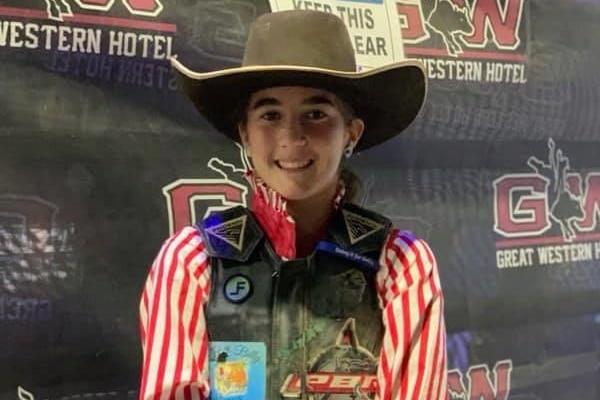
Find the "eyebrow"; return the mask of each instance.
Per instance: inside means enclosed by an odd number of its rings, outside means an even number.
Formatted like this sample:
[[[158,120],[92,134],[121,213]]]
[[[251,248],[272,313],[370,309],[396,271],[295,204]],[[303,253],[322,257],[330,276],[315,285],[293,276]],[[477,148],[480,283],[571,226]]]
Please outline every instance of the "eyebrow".
[[[280,105],[280,101],[272,97],[264,97],[255,102],[250,109],[255,110],[263,106]]]
[[[302,103],[304,105],[314,105],[325,104],[329,105],[334,106],[333,101],[325,96],[321,95],[315,95],[310,97],[303,100]],[[281,102],[277,99],[273,97],[265,97],[258,100],[252,105],[251,109],[255,110],[261,107],[266,106],[281,105]]]

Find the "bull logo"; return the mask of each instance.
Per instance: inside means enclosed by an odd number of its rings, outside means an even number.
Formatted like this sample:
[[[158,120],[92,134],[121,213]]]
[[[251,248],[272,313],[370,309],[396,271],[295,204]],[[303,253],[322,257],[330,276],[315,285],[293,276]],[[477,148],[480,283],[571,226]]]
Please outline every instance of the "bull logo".
[[[527,162],[528,166],[534,170],[537,174],[545,178],[549,183],[547,195],[549,206],[550,217],[560,228],[564,241],[571,242],[576,236],[577,232],[575,224],[577,221],[583,219],[584,215],[583,200],[581,195],[577,195],[573,193],[567,179],[570,168],[569,159],[563,154],[561,149],[557,149],[554,141],[549,138],[548,147],[548,164],[534,156],[530,157]]]
[[[467,5],[460,7],[449,0],[434,0],[434,6],[427,16],[425,23],[427,27],[441,36],[444,42],[447,51],[450,56],[457,57],[463,50],[460,36],[468,36],[473,33],[474,27],[470,19],[470,11]]]

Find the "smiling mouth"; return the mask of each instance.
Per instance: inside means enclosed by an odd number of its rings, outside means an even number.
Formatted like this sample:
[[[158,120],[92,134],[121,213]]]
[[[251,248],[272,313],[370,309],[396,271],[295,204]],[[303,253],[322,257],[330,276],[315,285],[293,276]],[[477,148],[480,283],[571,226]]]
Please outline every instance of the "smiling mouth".
[[[311,166],[315,162],[311,158],[306,160],[298,161],[283,161],[279,160],[275,161],[277,167],[286,171],[298,171],[306,169]]]

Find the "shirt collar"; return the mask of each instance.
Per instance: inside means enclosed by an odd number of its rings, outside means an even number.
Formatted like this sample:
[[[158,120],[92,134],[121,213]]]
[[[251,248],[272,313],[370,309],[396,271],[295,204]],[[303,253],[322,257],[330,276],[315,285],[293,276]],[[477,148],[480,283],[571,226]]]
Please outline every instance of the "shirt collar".
[[[247,170],[244,175],[251,187],[253,192],[252,201],[252,209],[260,224],[271,243],[276,253],[283,259],[291,259],[296,258],[296,245],[295,222],[291,215],[287,212],[287,200],[279,193],[267,185],[264,180],[255,174],[253,170]],[[337,209],[343,199],[346,192],[345,186],[342,180],[340,180],[337,192],[332,205],[332,209]]]

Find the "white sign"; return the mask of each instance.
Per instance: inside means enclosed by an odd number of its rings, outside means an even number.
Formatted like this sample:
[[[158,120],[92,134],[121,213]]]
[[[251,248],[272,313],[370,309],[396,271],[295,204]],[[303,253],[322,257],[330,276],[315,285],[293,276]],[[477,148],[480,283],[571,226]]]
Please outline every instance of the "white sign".
[[[367,69],[387,64],[404,59],[404,51],[400,21],[394,1],[386,0],[320,0],[316,1],[296,0],[270,0],[271,10],[276,11],[300,9],[323,11],[331,13],[341,18],[349,30],[359,69]]]

